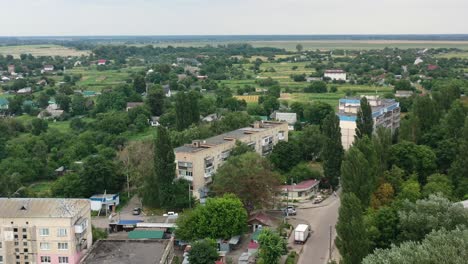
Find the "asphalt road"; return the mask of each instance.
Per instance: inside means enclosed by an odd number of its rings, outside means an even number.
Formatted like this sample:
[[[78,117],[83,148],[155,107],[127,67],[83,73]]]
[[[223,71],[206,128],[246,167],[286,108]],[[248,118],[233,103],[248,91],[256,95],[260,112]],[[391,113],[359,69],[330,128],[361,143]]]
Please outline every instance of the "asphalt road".
[[[336,258],[338,253],[334,245],[334,241],[336,234],[335,227],[338,217],[338,209],[340,205],[340,201],[338,197],[331,196],[319,205],[304,204],[300,207],[320,206],[319,207],[309,208],[299,208],[297,211],[297,216],[289,222],[294,223],[292,224],[306,223],[310,224],[313,232],[304,246],[303,246],[298,263],[301,264],[324,264],[328,262],[329,258],[330,224],[332,227],[332,258]]]

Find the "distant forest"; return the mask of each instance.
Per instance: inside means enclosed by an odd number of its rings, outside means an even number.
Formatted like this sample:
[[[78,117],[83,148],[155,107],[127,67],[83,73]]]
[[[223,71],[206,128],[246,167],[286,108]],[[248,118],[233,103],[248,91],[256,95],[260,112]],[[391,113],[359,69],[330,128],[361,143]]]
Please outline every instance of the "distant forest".
[[[84,46],[83,44],[91,45],[118,42],[116,43],[135,44],[161,43],[168,42],[217,42],[236,41],[240,42],[245,41],[305,41],[309,40],[338,41],[349,41],[353,40],[357,41],[376,40],[399,40],[422,41],[468,41],[468,34],[410,34],[406,35],[185,35],[163,36],[59,36],[23,37],[0,37],[0,45],[21,45],[44,44],[54,44],[70,46]]]

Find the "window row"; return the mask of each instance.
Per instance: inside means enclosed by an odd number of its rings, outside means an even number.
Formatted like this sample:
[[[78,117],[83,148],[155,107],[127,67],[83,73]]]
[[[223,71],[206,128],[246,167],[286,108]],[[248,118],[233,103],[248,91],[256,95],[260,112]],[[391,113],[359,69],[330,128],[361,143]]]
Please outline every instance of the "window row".
[[[51,262],[51,256],[41,256],[40,261],[41,259],[41,264],[50,264]],[[69,262],[69,258],[64,256],[59,256],[58,259],[58,263],[63,264],[68,264]]]
[[[43,250],[50,250],[51,248],[51,243],[47,242],[40,242],[40,249]],[[64,242],[60,242],[58,243],[57,244],[57,248],[60,250],[68,250],[68,243]]]
[[[68,233],[67,229],[65,228],[58,228],[57,231],[57,237],[66,237]],[[39,235],[42,236],[48,236],[50,235],[49,228],[40,228],[39,231]]]

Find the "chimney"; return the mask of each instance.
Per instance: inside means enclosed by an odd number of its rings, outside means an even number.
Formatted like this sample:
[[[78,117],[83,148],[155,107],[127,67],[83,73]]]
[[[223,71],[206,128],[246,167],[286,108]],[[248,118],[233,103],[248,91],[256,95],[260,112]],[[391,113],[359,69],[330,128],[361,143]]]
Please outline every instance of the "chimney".
[[[259,121],[255,121],[253,125],[253,128],[257,129],[261,128],[261,122]]]
[[[201,143],[201,141],[199,140],[193,140],[192,142],[192,146],[198,148],[200,147]]]

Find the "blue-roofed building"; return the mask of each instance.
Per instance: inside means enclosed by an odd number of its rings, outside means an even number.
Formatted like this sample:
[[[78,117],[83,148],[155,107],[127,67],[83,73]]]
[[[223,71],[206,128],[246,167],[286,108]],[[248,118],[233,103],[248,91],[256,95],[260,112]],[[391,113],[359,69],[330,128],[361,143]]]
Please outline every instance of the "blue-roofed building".
[[[374,122],[374,131],[376,127],[385,127],[391,129],[392,133],[400,126],[400,108],[399,103],[393,99],[384,99],[377,96],[366,96],[372,109],[372,114]],[[338,113],[340,121],[340,125],[342,138],[342,144],[345,150],[347,149],[353,144],[355,136],[357,113],[360,107],[360,98],[343,98],[339,100],[339,106]]]
[[[0,98],[0,110],[8,110],[9,106],[9,101],[5,98]]]

